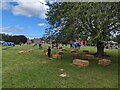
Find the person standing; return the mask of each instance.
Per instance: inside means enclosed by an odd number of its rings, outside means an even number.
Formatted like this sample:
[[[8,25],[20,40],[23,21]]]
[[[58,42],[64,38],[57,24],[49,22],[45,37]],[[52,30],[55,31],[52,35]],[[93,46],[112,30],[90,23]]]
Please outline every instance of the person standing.
[[[49,46],[47,50],[48,50],[48,57],[51,57],[51,47]]]
[[[56,48],[58,48],[58,44],[56,44]]]
[[[40,42],[39,45],[39,49],[42,48],[42,44]]]

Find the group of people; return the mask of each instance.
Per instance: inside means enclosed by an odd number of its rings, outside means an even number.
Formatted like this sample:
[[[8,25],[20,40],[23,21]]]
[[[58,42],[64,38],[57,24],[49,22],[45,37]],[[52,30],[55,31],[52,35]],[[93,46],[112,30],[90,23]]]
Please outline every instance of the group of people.
[[[38,46],[39,49],[42,48],[42,43],[40,42],[41,43],[36,44],[38,43],[34,43],[33,46],[39,45]]]
[[[75,41],[70,41],[69,45],[70,43],[70,47],[76,48],[79,47],[80,49],[81,46],[85,46],[86,45],[86,41],[82,41],[82,42],[77,41],[73,40]],[[51,57],[51,48],[52,46],[52,48],[56,47],[54,48],[59,48],[59,47],[58,43],[52,43],[52,45],[50,48],[50,45],[47,50],[48,52],[48,57]],[[38,45],[39,50],[41,47],[42,49],[42,43],[41,42],[37,44],[35,43],[32,45],[34,46]],[[67,47],[67,43],[63,44],[62,42],[62,46],[66,45]]]
[[[86,46],[86,41],[82,40],[83,41],[74,41],[76,40],[72,41],[68,44],[70,44],[70,47],[74,48],[78,48],[76,47],[80,48],[82,46]],[[58,48],[59,48],[59,47],[58,43],[54,44],[52,42],[52,48],[55,48],[53,47]],[[47,50],[48,50],[48,57],[50,57],[51,51],[51,47],[49,46]],[[63,45],[67,46],[67,43],[62,43],[62,46],[65,46]]]
[[[51,57],[51,47],[49,46],[47,50],[48,52],[48,57]],[[38,45],[39,50],[41,47],[42,49],[42,43],[41,42],[37,44],[35,43],[32,45],[34,46]],[[58,46],[58,45],[57,44],[57,46]]]
[[[58,43],[54,44],[52,44],[52,48],[55,48],[53,47],[58,48]]]
[[[79,47],[80,48],[82,46],[86,46],[86,41],[82,40],[83,41],[78,40],[74,40],[69,42],[70,43],[70,47],[76,48]]]

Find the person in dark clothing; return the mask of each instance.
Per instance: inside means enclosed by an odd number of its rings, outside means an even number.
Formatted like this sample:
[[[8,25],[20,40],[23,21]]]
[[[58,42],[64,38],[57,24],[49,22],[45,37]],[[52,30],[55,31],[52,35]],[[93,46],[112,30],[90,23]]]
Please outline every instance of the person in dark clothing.
[[[77,48],[78,46],[80,50],[81,45],[80,41],[77,45]]]
[[[70,49],[72,47],[72,43],[70,43]]]
[[[40,42],[39,44],[39,48],[42,48],[42,44]]]
[[[58,44],[56,44],[56,48],[58,48]]]
[[[48,57],[51,57],[51,47],[49,46],[47,50],[48,50]]]
[[[54,44],[52,44],[52,48],[54,48]]]

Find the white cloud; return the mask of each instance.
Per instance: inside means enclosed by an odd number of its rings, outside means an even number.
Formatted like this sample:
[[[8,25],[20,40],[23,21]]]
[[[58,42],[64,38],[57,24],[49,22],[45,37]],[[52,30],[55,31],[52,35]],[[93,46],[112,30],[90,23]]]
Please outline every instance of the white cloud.
[[[0,32],[1,34],[12,35],[14,34],[11,32],[10,33],[4,32]]]
[[[45,19],[44,18],[46,17],[45,12],[46,14],[46,9],[49,7],[44,4],[46,4],[45,0],[31,0],[28,2],[22,1],[22,2],[19,0],[15,0],[13,1],[17,3],[18,4],[14,6],[10,4],[7,2],[2,2],[2,9],[5,10],[11,10],[11,12],[15,15],[20,15],[28,17],[36,16],[37,17]],[[41,2],[43,3],[40,3]]]
[[[36,38],[40,38],[42,36],[26,36],[27,38],[32,39]]]
[[[12,5],[11,5],[7,2],[0,2],[0,10],[8,10],[12,9]]]
[[[38,26],[46,26],[46,24],[44,23],[39,23]]]
[[[3,30],[12,31],[19,32],[23,30],[24,28],[18,25],[17,25],[13,27],[11,26],[0,26],[0,30],[2,30],[5,31]]]
[[[42,0],[1,0],[1,2],[18,2],[16,1],[23,2],[27,2],[40,1],[44,1]],[[52,0],[44,0],[48,2],[49,1],[50,2]]]

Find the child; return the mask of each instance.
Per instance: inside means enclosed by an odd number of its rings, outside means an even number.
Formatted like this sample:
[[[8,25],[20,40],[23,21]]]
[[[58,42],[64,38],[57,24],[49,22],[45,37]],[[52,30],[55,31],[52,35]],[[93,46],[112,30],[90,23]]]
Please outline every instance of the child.
[[[48,57],[52,56],[51,55],[51,50],[50,45],[47,50],[48,50]]]

